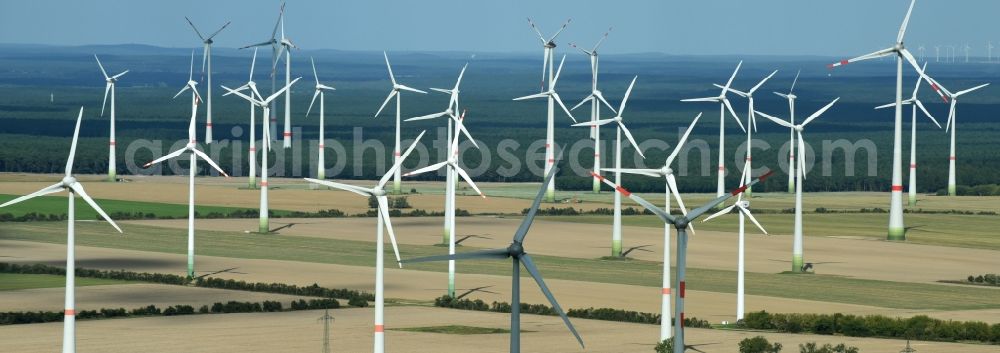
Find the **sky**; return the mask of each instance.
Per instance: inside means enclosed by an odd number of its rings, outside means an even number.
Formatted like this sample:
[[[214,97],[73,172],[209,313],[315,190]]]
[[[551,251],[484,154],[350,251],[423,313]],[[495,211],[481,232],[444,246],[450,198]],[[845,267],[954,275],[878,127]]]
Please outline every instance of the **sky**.
[[[341,1],[289,0],[286,11],[286,34],[295,44],[304,49],[383,50],[490,52],[535,52],[541,44],[525,19],[531,16],[547,37],[569,18],[573,21],[556,42],[561,46],[572,42],[591,47],[610,26],[614,28],[602,49],[603,53],[632,53],[655,52],[688,55],[859,55],[891,45],[910,1],[906,0],[629,0],[607,1],[575,0],[357,0]],[[204,34],[211,33],[227,21],[233,23],[216,37],[216,46],[236,47],[267,40],[277,18],[280,1],[220,0],[141,1],[129,0],[34,0],[0,2],[0,43],[67,45],[108,44],[145,44],[168,47],[195,47],[201,43],[183,18],[188,15]],[[907,36],[907,44],[914,50],[923,44],[931,54],[935,45],[963,47],[968,43],[973,56],[985,56],[987,41],[994,41],[1000,47],[1000,33],[992,33],[991,27],[1000,12],[1000,0],[918,0]]]

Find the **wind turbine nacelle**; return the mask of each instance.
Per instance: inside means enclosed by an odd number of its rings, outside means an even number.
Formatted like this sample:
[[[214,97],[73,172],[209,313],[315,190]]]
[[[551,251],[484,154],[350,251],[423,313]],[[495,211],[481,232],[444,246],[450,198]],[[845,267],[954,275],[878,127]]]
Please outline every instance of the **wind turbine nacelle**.
[[[67,175],[61,181],[64,187],[69,187],[77,182],[77,180],[74,176]]]
[[[744,208],[749,208],[750,206],[750,202],[746,200],[743,200],[738,202],[738,204]]]

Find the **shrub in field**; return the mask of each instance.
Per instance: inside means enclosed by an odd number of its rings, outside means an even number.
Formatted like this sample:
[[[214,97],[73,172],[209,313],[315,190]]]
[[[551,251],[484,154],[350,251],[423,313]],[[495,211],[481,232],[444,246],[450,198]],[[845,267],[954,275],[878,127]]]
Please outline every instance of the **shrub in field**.
[[[655,347],[655,353],[673,353],[674,340],[673,338],[669,338],[658,343]]]
[[[755,337],[744,339],[738,343],[740,353],[780,353],[782,349],[782,345],[776,342],[772,343],[762,336],[755,336]]]
[[[808,342],[810,343],[800,344],[799,347],[800,353],[858,353],[861,351],[856,347],[851,346],[849,347],[842,343],[835,346],[828,344],[824,344],[823,346],[819,346],[814,342]]]

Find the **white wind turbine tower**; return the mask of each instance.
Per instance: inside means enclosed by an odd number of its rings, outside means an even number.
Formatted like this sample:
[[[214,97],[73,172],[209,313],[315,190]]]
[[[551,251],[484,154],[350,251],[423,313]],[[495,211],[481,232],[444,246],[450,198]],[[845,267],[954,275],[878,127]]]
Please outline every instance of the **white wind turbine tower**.
[[[614,113],[617,114],[614,108],[607,102],[602,93],[597,87],[599,67],[599,56],[597,50],[607,37],[612,28],[609,28],[591,50],[587,50],[570,43],[572,47],[580,49],[585,54],[589,57],[592,71],[592,89],[591,93],[579,103],[570,110],[574,110],[588,101],[591,101],[591,122],[600,120],[600,104],[603,104]],[[595,141],[594,148],[594,156],[593,173],[601,174],[601,162],[600,149],[601,145],[600,134],[600,127],[596,125],[591,127],[590,136]],[[593,193],[599,193],[601,186],[600,180],[593,178]]]
[[[740,194],[734,204],[721,210],[714,214],[705,218],[703,222],[731,212],[736,209],[739,217],[738,222],[738,268],[737,291],[737,299],[736,322],[743,320],[745,311],[745,219],[748,219],[761,230],[765,234],[769,234],[750,212],[750,201],[743,199],[744,194]],[[749,176],[744,172],[740,182],[740,186],[744,186]],[[749,159],[744,167],[745,171],[751,168]]]
[[[262,141],[263,146],[262,150],[260,194],[259,223],[258,233],[265,234],[270,232],[269,225],[268,202],[268,157],[273,139],[268,128],[264,130]],[[280,90],[274,93],[266,99],[261,99],[261,95],[257,90],[255,85],[248,85],[251,91],[249,96],[242,93],[240,91],[231,89],[225,86],[220,86],[229,92],[223,95],[234,94],[250,102],[263,110],[263,116],[269,116],[270,110],[270,104],[278,97],[289,89],[291,86],[301,78],[296,78]]]
[[[277,91],[276,80],[276,69],[277,63],[280,57],[278,53],[280,43],[276,37],[279,27],[282,23],[285,4],[283,1],[280,9],[279,16],[269,40],[260,43],[248,45],[240,48],[241,49],[264,46],[269,46],[272,51],[272,68],[270,76],[271,78],[271,93]],[[271,102],[269,109],[270,113],[264,117],[269,119],[269,138],[272,139],[268,145],[276,141],[274,139],[277,134],[276,111],[274,102]]]
[[[957,113],[957,105],[959,97],[990,85],[988,83],[977,86],[961,91],[953,93],[941,86],[932,78],[926,77],[934,86],[939,87],[943,90],[945,95],[951,99],[951,103],[949,111],[949,116],[945,127],[946,132],[950,132],[949,174],[948,187],[949,196],[956,196],[956,145]]]
[[[195,215],[194,202],[194,180],[198,170],[197,162],[199,157],[227,178],[230,177],[210,157],[198,148],[196,140],[196,130],[195,128],[197,109],[201,99],[195,86],[189,82],[182,90],[182,92],[191,88],[192,92],[191,115],[188,132],[188,142],[184,147],[145,164],[142,168],[147,168],[155,164],[171,159],[179,157],[186,153],[190,153],[189,176],[188,234],[187,255],[187,279],[194,279],[194,219]]]
[[[797,273],[803,272],[803,228],[802,211],[803,207],[802,202],[802,185],[806,177],[805,162],[806,148],[802,134],[804,127],[824,113],[836,103],[840,98],[838,97],[828,104],[808,117],[800,124],[794,124],[757,111],[756,113],[782,126],[788,127],[795,130],[798,142],[798,152],[797,179],[795,183],[796,192],[795,199],[793,246],[792,272]]]
[[[908,191],[908,202],[909,206],[916,206],[916,170],[917,166],[916,157],[916,141],[917,107],[940,129],[941,127],[934,117],[930,114],[918,98],[918,94],[920,86],[924,78],[919,76],[912,95],[909,99],[902,101],[903,105],[912,105],[911,135],[910,154],[909,180]],[[894,103],[891,103],[874,108],[881,109],[893,107]],[[922,69],[926,72],[926,62]]]
[[[794,193],[795,191],[795,155],[795,133],[794,129],[790,128],[789,150],[788,169],[788,193]],[[776,92],[773,93],[787,100],[789,104],[790,123],[794,124],[795,120],[795,101],[798,97],[793,92],[801,71],[800,69],[797,73],[789,91],[787,94]]]
[[[987,50],[988,54],[987,59],[987,63],[991,63],[992,61],[992,50],[994,46],[993,45],[991,41],[987,43]]]
[[[727,109],[745,133],[746,130],[730,103],[727,97],[728,89],[731,85],[742,64],[741,60],[729,80],[722,90],[719,96],[702,98],[686,99],[680,100],[683,102],[714,102],[719,103],[720,107],[719,144],[717,188],[717,196],[722,196],[725,192],[725,121],[725,113]]]
[[[629,86],[618,109],[615,117],[608,119],[599,120],[574,124],[573,126],[598,126],[613,123],[617,123],[615,150],[615,183],[620,185],[622,168],[621,163],[622,146],[621,139],[623,133],[639,155],[644,159],[644,155],[630,132],[624,124],[622,115],[624,111],[627,101],[630,95],[637,77],[635,76]],[[611,256],[619,258],[622,257],[622,240],[621,217],[621,193],[615,193],[614,202],[612,243],[611,252]]]
[[[925,51],[926,49],[924,45],[920,45],[918,48],[918,53],[919,61],[925,61]]]
[[[114,76],[108,76],[99,59],[96,54],[94,56],[106,81],[106,87],[103,100],[101,117],[104,113],[104,108],[107,102],[109,91],[111,96],[110,115],[110,132],[109,153],[108,176],[108,181],[113,182],[117,181],[116,172],[116,150],[115,117],[115,98],[116,84],[118,79],[130,70],[126,70]]]
[[[892,47],[828,65],[832,68],[845,65],[853,62],[895,55],[897,66],[894,138],[889,226],[887,240],[905,240],[905,227],[903,217],[902,190],[902,158],[901,154],[902,142],[902,72],[904,59],[922,76],[925,76],[912,54],[904,47],[904,40],[905,32],[916,0],[912,0],[896,38],[896,44]],[[929,81],[933,89],[947,102],[947,99],[933,81]]]
[[[213,142],[212,127],[212,84],[211,47],[214,42],[213,38],[229,25],[231,22],[227,21],[221,28],[207,37],[204,37],[188,17],[185,18],[192,28],[203,42],[204,46],[202,73],[205,73],[207,66],[207,109],[206,136],[205,143],[209,144]]]
[[[934,49],[935,47],[936,58],[936,62],[940,62],[940,46],[935,46]]]
[[[528,21],[531,27],[536,33],[543,46],[543,66],[540,94],[513,99],[518,100],[533,98],[540,98],[547,97],[547,118],[546,141],[545,147],[546,151],[546,161],[544,165],[544,171],[543,180],[551,171],[555,162],[554,122],[555,108],[555,103],[558,103],[575,124],[576,120],[563,103],[555,91],[555,87],[560,72],[556,72],[553,76],[554,56],[554,48],[557,46],[554,41],[558,36],[565,29],[572,19],[568,19],[554,35],[547,39],[542,34],[532,20],[528,17]],[[555,202],[555,182],[547,183],[546,201],[551,202]],[[559,71],[560,71],[565,58],[561,62]],[[548,83],[548,87],[546,88],[546,81]]]
[[[17,198],[0,205],[0,208],[8,206],[40,196],[56,193],[64,190],[68,191],[67,252],[66,260],[65,291],[62,349],[62,353],[72,353],[76,351],[75,319],[76,312],[75,307],[75,196],[80,196],[105,220],[121,233],[122,231],[119,227],[97,204],[85,191],[83,187],[72,174],[73,165],[83,111],[82,106],[77,119],[70,151],[65,169],[65,175],[61,181],[31,194]]]
[[[385,349],[384,328],[384,248],[383,229],[387,230],[398,265],[402,267],[397,244],[389,215],[389,203],[386,195],[388,194],[384,188],[386,184],[392,176],[395,169],[400,169],[402,163],[419,142],[425,132],[424,130],[408,148],[401,158],[397,160],[393,166],[378,182],[374,187],[368,188],[329,181],[305,178],[308,182],[345,191],[352,192],[365,197],[376,197],[378,205],[376,249],[375,309],[374,328],[374,353],[384,353]]]
[[[320,83],[313,58],[310,58],[316,82],[314,94],[306,114],[308,116],[318,96],[320,100],[319,115],[319,134],[317,172],[317,179],[325,179],[325,160],[324,155],[325,145],[325,90],[333,91],[335,88]]]
[[[280,48],[277,57],[280,59],[282,53],[285,53],[285,81],[287,87],[291,84],[290,72],[291,66],[291,49],[299,49],[285,36],[284,21],[284,4],[279,18],[281,38],[279,42]],[[291,116],[290,90],[285,96],[284,113],[285,118],[283,136],[283,148],[287,149],[291,147],[291,139],[292,137],[290,115]],[[272,68],[272,72],[276,72],[277,61],[275,61]]]
[[[427,92],[415,89],[405,85],[400,84],[396,81],[386,52],[384,51],[384,55],[391,82],[393,87],[374,117],[377,118],[381,112],[392,99],[396,98],[395,142],[394,149],[394,158],[399,159],[401,155],[400,150],[401,120],[401,91],[408,91],[417,93],[426,94]],[[393,178],[393,185],[389,192],[396,194],[402,194],[400,169],[396,169]]]
[[[407,173],[403,176],[411,176],[437,170],[445,167],[448,174],[461,176],[481,197],[486,198],[486,197],[475,184],[469,175],[459,164],[459,134],[455,133],[452,141],[449,147],[449,156],[447,160],[422,168]],[[454,182],[449,182],[447,186],[446,197],[450,202],[449,207],[446,211],[446,221],[451,234],[448,244],[449,248],[449,255],[454,255],[456,252],[456,241],[454,236],[455,226],[456,191]],[[449,260],[449,272],[448,295],[455,299],[455,260]],[[465,115],[464,111],[462,115],[455,123],[455,129],[464,131],[467,136],[469,136],[464,127],[464,119]],[[469,140],[473,140],[470,135]]]
[[[671,153],[666,159],[664,166],[659,169],[605,169],[603,170],[661,178],[665,178],[665,205],[663,210],[669,213],[671,209],[671,194],[677,202],[682,213],[686,215],[688,211],[680,195],[673,170],[670,166],[679,154],[693,129],[702,115],[700,112],[694,119]],[[661,299],[661,317],[666,318],[672,317],[672,313],[670,301],[672,296],[670,262],[671,249],[670,245],[671,235],[671,227],[665,224],[664,233],[663,267]],[[661,320],[659,341],[673,337],[671,320]]]
[[[249,146],[248,153],[249,172],[248,183],[250,189],[257,189],[256,178],[256,169],[257,165],[256,150],[256,105],[252,102],[250,102]],[[252,88],[251,93],[252,97],[256,91],[256,84],[253,80],[253,76],[257,52],[257,48],[255,48],[251,65],[248,82],[235,90],[240,91]],[[261,121],[263,130],[267,130],[266,116]],[[258,96],[255,97],[262,99]],[[270,147],[269,143],[267,146]]]
[[[967,42],[964,47],[965,59],[965,63],[969,63],[969,55],[971,47]]]
[[[740,96],[748,99],[748,121],[746,130],[747,136],[745,159],[745,166],[752,168],[752,132],[756,130],[756,121],[754,113],[754,93],[768,81],[772,77],[779,71],[775,70],[748,91],[744,92],[727,87],[715,84],[716,87],[728,90]],[[748,180],[752,169],[744,169],[743,173],[745,175],[740,180]],[[744,193],[748,199],[752,196],[752,189],[748,187]]]

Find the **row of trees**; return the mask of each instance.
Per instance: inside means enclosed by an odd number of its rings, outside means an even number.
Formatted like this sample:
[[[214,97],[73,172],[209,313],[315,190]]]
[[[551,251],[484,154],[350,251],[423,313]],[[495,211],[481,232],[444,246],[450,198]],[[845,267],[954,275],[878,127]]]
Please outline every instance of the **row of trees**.
[[[793,333],[808,333],[826,335],[840,335],[856,337],[874,337],[953,342],[960,341],[971,341],[994,344],[1000,344],[1000,324],[989,325],[985,322],[940,320],[921,315],[908,318],[899,318],[880,315],[867,315],[863,316],[838,314],[823,314],[771,313],[761,311],[748,314],[737,326],[744,329],[765,330]]]
[[[211,305],[204,305],[197,309],[189,305],[174,305],[161,310],[154,305],[147,306],[129,310],[122,308],[104,308],[97,310],[82,310],[77,312],[76,319],[81,320],[157,316],[169,316],[203,314],[253,313],[258,312],[275,312],[340,308],[339,302],[335,299],[329,298],[292,301],[288,308],[284,308],[282,303],[278,301],[248,302],[230,301],[224,303],[218,302]],[[64,312],[38,311],[36,312],[0,312],[0,325],[8,325],[53,322],[59,322],[63,320]]]
[[[775,342],[769,342],[764,336],[755,336],[755,337],[743,339],[738,344],[739,353],[780,353],[784,347],[781,343]],[[860,351],[857,347],[849,346],[842,343],[835,345],[829,344],[819,345],[813,341],[799,345],[799,353],[859,353]],[[662,341],[655,346],[655,352],[660,353],[673,353],[674,340],[671,338]]]
[[[570,317],[585,319],[624,322],[650,324],[659,324],[661,318],[660,314],[624,310],[608,308],[589,308],[585,309],[568,309],[565,314]],[[434,305],[440,307],[466,310],[505,313],[511,313],[511,304],[504,302],[493,302],[489,304],[479,299],[472,300],[468,299],[455,299],[447,295],[435,299]],[[521,303],[521,313],[554,316],[559,315],[552,308],[543,304],[531,304]],[[685,327],[712,328],[708,321],[692,317],[684,319]]]

